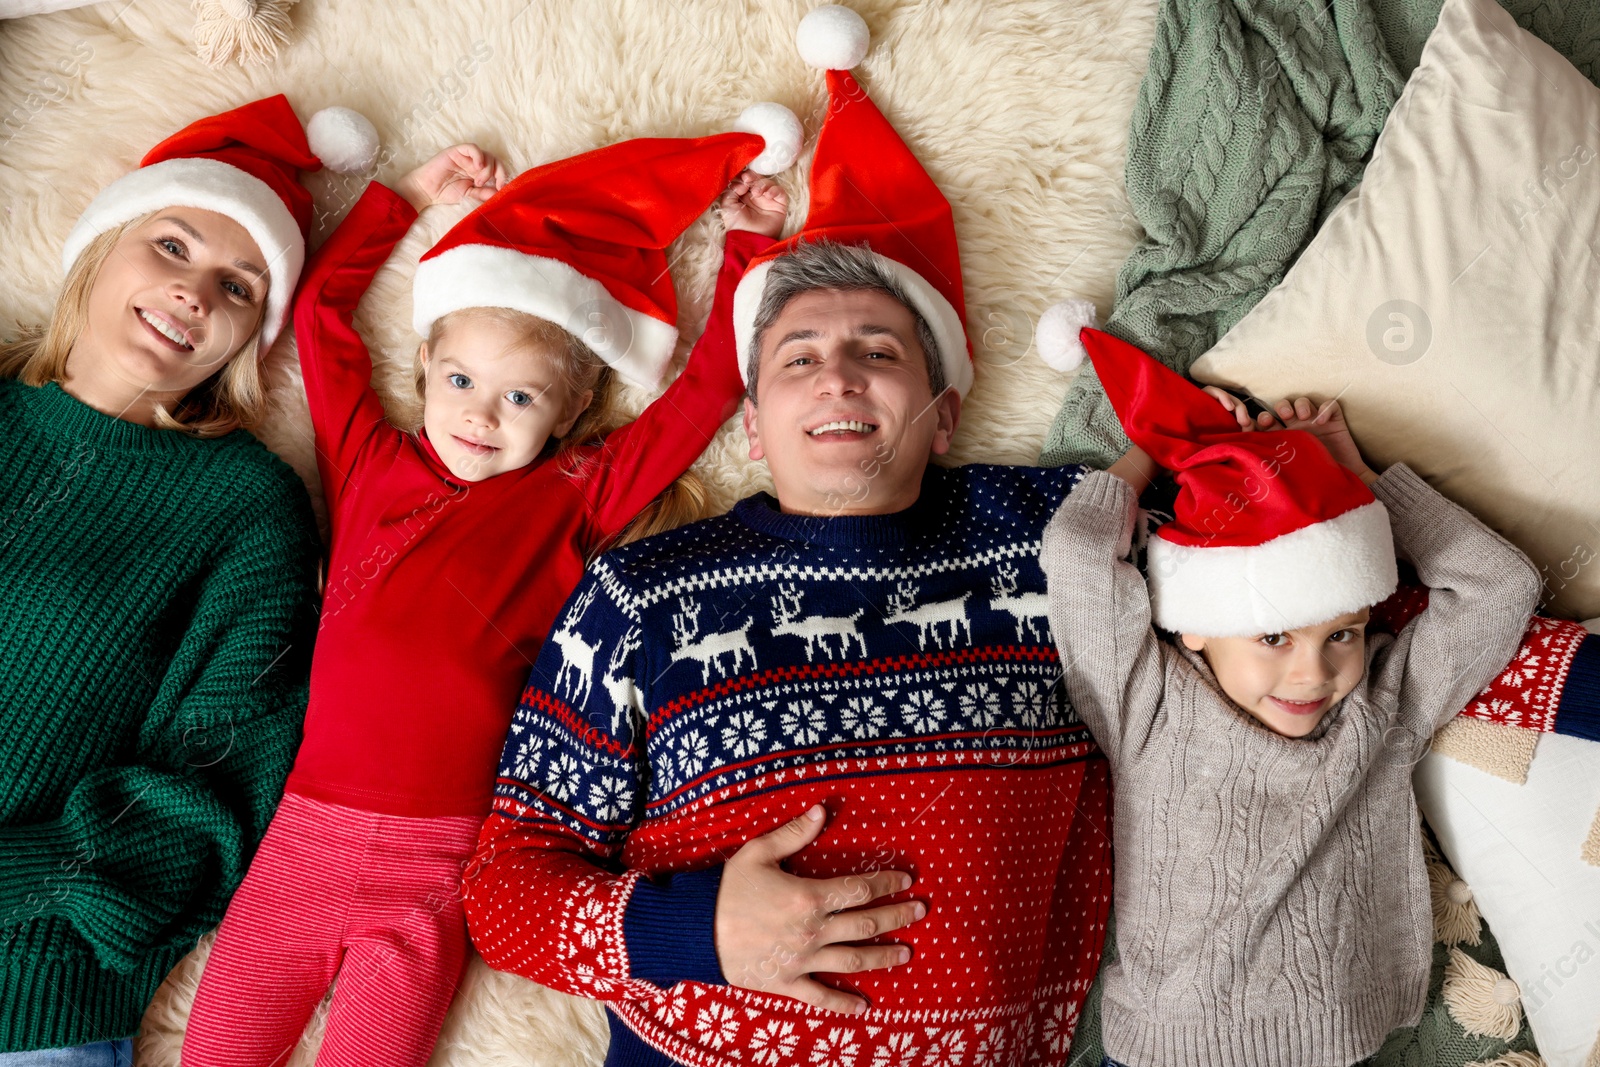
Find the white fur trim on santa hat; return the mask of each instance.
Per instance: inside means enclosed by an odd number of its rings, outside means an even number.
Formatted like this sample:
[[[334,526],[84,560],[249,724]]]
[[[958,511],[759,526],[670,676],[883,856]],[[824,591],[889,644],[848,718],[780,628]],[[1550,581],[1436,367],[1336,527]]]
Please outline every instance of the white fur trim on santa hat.
[[[1147,574],[1155,623],[1167,631],[1209,637],[1229,637],[1281,632],[1324,622],[1382,601],[1394,592],[1398,578],[1389,516],[1383,505],[1376,501],[1254,546],[1189,547],[1165,540],[1158,531],[1149,541]]]
[[[796,31],[796,45],[801,58],[811,67],[827,70],[850,70],[861,63],[870,47],[870,32],[865,22],[857,12],[839,5],[825,5],[811,11],[803,17]]]
[[[774,102],[760,102],[747,107],[733,124],[734,131],[755,134],[762,137],[765,143],[763,151],[748,164],[749,169],[761,175],[769,175],[781,172],[793,164],[798,155],[803,138],[803,129],[799,119],[790,108]]]
[[[930,326],[939,347],[947,384],[964,398],[973,383],[973,368],[960,316],[946,298],[917,272],[891,258],[872,252],[873,257],[883,269],[895,279],[916,310]],[[764,262],[749,270],[739,282],[734,295],[733,317],[741,377],[748,383],[748,362],[753,341],[755,320],[766,284],[766,277],[775,259]]]
[[[612,297],[603,285],[560,260],[527,254],[508,247],[475,244],[458,246],[421,262],[413,279],[413,326],[425,337],[435,321],[446,314],[469,307],[495,307],[512,309],[549,321],[574,334],[626,379],[649,388],[656,385],[673,355],[678,333],[676,326],[627,307]]]
[[[1039,318],[1035,332],[1036,347],[1042,360],[1051,367],[1064,373],[1071,372],[1081,365],[1087,354],[1080,337],[1082,329],[1099,325],[1093,303],[1086,300],[1069,298],[1052,305]]]
[[[270,277],[263,315],[261,346],[264,352],[284,326],[305,257],[305,244],[297,223],[279,195],[257,177],[229,164],[209,158],[186,157],[165,160],[133,171],[105,187],[87,207],[68,236],[63,252],[63,271],[69,270],[86,246],[100,233],[149,213],[171,207],[188,207],[218,212],[240,223],[257,243]]]

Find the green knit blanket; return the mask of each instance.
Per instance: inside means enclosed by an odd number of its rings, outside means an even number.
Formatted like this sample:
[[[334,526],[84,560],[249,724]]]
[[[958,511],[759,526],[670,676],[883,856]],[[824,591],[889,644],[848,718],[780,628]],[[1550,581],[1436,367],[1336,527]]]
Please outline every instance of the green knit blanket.
[[[1371,149],[1438,17],[1441,0],[1162,0],[1148,66],[1132,118],[1125,181],[1133,210],[1146,233],[1118,275],[1115,304],[1104,328],[1183,373],[1278,283],[1334,207],[1359,181]],[[1044,466],[1078,462],[1104,468],[1130,447],[1090,365],[1085,364],[1070,388],[1039,458]],[[1591,0],[1499,0],[1519,24],[1552,45],[1592,81],[1600,70],[1600,5]]]

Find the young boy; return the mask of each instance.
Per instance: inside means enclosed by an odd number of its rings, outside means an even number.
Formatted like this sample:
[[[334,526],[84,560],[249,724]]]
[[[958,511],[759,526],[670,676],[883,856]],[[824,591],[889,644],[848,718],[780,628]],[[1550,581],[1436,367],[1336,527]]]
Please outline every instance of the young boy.
[[[1375,1052],[1392,1029],[1418,1021],[1426,993],[1433,928],[1411,772],[1437,730],[1497,673],[1516,648],[1539,594],[1538,574],[1521,553],[1399,464],[1376,476],[1343,433],[1329,436],[1342,465],[1313,433],[1293,428],[1264,434],[1137,349],[1090,328],[1080,335],[1132,441],[1180,482],[1174,520],[1148,538],[1148,585],[1127,561],[1136,508],[1134,488],[1110,471],[1087,474],[1063,503],[1043,538],[1051,617],[1070,698],[1111,761],[1114,787],[1115,914],[1120,959],[1104,969],[1103,1042],[1109,1061],[1129,1067],[1349,1065]],[[1431,590],[1427,608],[1396,636],[1365,634],[1369,609],[1395,590],[1397,547]],[[1332,405],[1316,417],[1305,404],[1283,410],[1290,424],[1325,433],[1343,426]],[[1154,627],[1179,635],[1177,645],[1159,639]]]

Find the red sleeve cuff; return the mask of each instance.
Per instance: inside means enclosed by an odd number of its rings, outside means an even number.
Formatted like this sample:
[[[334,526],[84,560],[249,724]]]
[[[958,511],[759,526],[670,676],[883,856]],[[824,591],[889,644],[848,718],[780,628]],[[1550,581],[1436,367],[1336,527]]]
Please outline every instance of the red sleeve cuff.
[[[735,230],[727,232],[725,236],[725,262],[736,264],[742,269],[750,260],[776,243],[777,239],[750,231]]]
[[[377,181],[371,181],[363,194],[362,201],[372,200],[374,206],[381,204],[390,212],[405,219],[407,226],[418,217],[418,212],[406,199],[389,187]]]

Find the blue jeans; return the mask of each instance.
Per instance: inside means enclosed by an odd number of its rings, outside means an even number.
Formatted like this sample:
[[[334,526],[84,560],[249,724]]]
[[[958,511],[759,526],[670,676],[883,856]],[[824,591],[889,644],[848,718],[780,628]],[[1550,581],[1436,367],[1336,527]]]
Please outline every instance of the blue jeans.
[[[7,1053],[0,1053],[0,1067],[132,1067],[133,1057],[131,1038],[91,1043],[74,1047]]]

